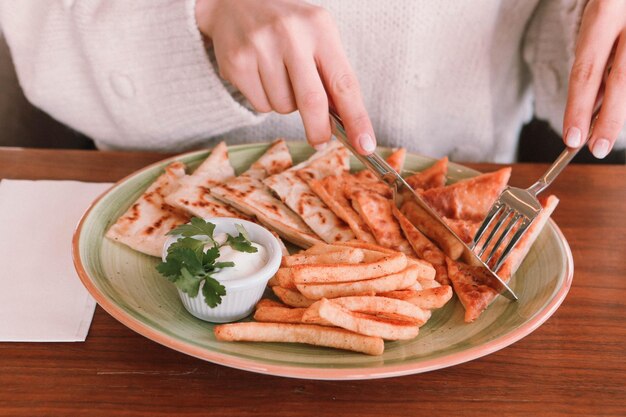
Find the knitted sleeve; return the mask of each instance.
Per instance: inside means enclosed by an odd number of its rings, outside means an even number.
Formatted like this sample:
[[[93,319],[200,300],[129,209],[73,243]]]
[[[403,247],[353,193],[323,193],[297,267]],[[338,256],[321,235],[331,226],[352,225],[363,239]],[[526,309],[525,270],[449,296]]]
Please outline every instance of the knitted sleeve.
[[[143,0],[121,1],[99,0],[57,0],[53,1],[25,0],[18,1],[0,0],[0,26],[9,45],[21,86],[30,101],[63,123],[92,137],[100,148],[125,149],[177,150],[191,147],[202,140],[236,128],[260,122],[263,118],[246,107],[244,97],[217,76],[213,54],[208,53],[195,21],[195,1]]]
[[[528,26],[524,42],[524,58],[529,67],[532,78],[535,101],[535,114],[538,118],[547,120],[556,132],[562,133],[562,125],[567,96],[569,75],[574,59],[575,46],[582,16],[587,0],[541,0]],[[626,127],[621,133],[615,147],[623,149],[626,145]]]

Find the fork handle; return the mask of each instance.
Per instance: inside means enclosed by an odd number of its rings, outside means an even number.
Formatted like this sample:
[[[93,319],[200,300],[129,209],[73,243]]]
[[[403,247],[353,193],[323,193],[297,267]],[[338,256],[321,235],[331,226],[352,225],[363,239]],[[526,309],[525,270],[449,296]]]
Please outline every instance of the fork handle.
[[[367,167],[371,170],[382,180],[388,184],[391,185],[399,181],[403,181],[402,177],[380,156],[375,153],[368,155],[363,155],[356,151],[356,150],[348,140],[343,123],[340,117],[333,108],[329,108],[329,113],[332,130],[336,138],[345,146]]]
[[[589,132],[584,142],[579,147],[575,148],[566,147],[566,148],[557,158],[544,174],[539,178],[540,179],[527,189],[535,196],[541,192],[551,184],[554,180],[571,161],[586,144],[590,138],[593,132],[593,128],[598,117],[600,109],[600,104],[599,102],[592,116]]]

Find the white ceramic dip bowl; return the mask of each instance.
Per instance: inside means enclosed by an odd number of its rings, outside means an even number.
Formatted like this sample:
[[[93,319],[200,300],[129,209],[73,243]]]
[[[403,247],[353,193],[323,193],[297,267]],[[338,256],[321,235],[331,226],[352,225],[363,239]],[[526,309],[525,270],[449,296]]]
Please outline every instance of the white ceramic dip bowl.
[[[261,297],[268,281],[276,272],[280,266],[282,255],[281,246],[276,237],[265,228],[252,222],[236,218],[216,217],[203,219],[216,225],[214,234],[227,233],[236,237],[239,233],[234,225],[239,224],[243,226],[247,232],[251,241],[260,245],[266,249],[266,261],[264,265],[253,273],[244,277],[219,281],[226,288],[226,295],[222,297],[221,303],[212,309],[207,305],[202,295],[201,287],[196,297],[191,297],[179,289],[178,292],[184,307],[194,316],[202,320],[217,323],[223,323],[235,321],[244,318],[250,314]],[[168,247],[182,236],[169,236],[165,243],[162,252],[162,258],[165,262]]]

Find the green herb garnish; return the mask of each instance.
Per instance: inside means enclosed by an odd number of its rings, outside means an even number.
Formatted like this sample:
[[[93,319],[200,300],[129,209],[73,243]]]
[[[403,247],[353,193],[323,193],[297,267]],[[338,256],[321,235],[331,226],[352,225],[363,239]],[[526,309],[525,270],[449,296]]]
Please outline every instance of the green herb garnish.
[[[213,235],[215,228],[215,224],[207,222],[200,218],[194,217],[189,224],[182,225],[170,231],[168,235],[181,235],[182,237],[168,247],[167,254],[165,262],[161,262],[156,266],[156,270],[192,298],[197,296],[202,282],[202,294],[207,305],[212,308],[220,304],[222,300],[222,296],[226,295],[225,287],[218,282],[212,275],[222,269],[235,266],[233,262],[217,262],[220,247],[227,245],[240,252],[256,253],[258,249],[253,246],[245,229],[241,224],[234,225],[239,233],[236,237],[228,234],[226,242],[221,245],[215,241]],[[205,250],[206,245],[212,245],[209,249]]]
[[[255,253],[259,250],[253,246],[245,229],[242,225],[236,224],[235,226],[239,233],[239,235],[235,237],[228,235],[226,243],[230,245],[234,249],[241,252]]]

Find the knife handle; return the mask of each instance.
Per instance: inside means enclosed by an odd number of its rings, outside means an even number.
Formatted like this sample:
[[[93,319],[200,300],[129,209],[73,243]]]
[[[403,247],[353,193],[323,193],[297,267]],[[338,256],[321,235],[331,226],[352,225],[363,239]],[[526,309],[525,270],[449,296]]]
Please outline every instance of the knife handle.
[[[368,168],[372,171],[382,180],[391,186],[399,181],[403,182],[402,177],[381,157],[375,153],[368,155],[363,155],[356,151],[356,150],[348,140],[343,123],[341,118],[334,109],[329,108],[329,113],[332,131],[336,138],[345,146]]]

